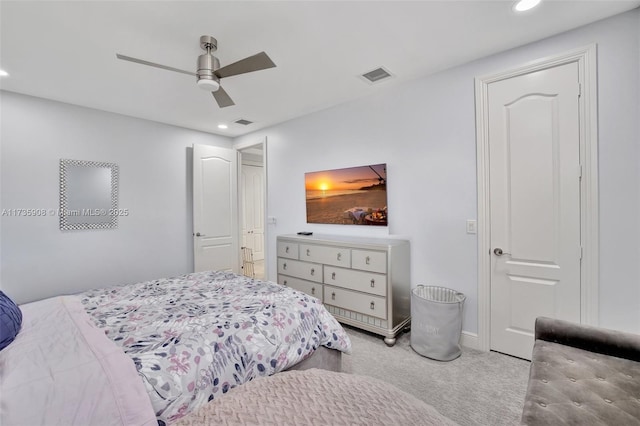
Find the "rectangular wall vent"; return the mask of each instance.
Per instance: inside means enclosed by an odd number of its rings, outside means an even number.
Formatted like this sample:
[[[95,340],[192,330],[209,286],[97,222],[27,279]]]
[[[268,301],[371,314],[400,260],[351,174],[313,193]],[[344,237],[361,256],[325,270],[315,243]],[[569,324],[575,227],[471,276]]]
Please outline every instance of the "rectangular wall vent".
[[[236,124],[245,125],[245,126],[253,123],[254,122],[244,119],[239,119],[235,121]]]
[[[382,67],[380,67],[373,70],[362,75],[362,77],[372,83],[375,83],[381,80],[388,78],[392,76],[392,74]]]

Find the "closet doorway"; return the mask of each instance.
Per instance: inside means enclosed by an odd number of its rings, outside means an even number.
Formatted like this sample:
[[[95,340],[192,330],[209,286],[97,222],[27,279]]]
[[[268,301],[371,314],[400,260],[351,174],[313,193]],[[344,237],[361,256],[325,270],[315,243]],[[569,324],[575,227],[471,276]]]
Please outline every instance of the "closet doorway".
[[[247,248],[244,257],[243,262],[253,261],[253,276],[258,279],[264,279],[268,276],[265,263],[266,238],[266,146],[264,142],[238,149],[239,157],[239,197],[240,213],[239,218],[241,234],[241,246]],[[251,256],[250,260],[246,256]]]
[[[591,46],[537,61],[476,80],[478,188],[478,344],[480,350],[494,350],[530,360],[534,341],[535,318],[543,316],[592,325],[598,325],[598,217],[596,45]]]

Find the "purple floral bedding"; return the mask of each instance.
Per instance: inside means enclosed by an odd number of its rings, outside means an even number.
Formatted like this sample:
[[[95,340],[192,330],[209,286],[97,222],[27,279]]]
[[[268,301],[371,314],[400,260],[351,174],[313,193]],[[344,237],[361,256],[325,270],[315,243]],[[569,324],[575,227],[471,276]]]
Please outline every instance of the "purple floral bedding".
[[[79,295],[86,311],[97,325],[132,358],[150,396],[159,424],[169,424],[236,386],[261,376],[267,376],[283,370],[305,359],[321,345],[348,353],[351,348],[350,340],[342,328],[317,299],[274,283],[256,280],[226,272],[200,272],[169,279],[162,279],[124,286],[87,291]]]

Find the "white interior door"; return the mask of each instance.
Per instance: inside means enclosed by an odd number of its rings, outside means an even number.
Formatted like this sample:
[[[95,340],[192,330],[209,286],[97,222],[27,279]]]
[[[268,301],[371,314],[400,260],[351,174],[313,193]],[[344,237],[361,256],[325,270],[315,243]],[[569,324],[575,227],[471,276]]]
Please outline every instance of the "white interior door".
[[[251,165],[243,164],[242,170],[243,230],[243,244],[253,250],[253,256],[254,260],[260,260],[264,259],[264,189],[263,178],[264,174],[263,167]]]
[[[231,271],[239,273],[239,237],[237,213],[237,155],[235,150],[225,148],[202,145],[193,145],[193,201],[194,223],[194,271],[217,270]]]
[[[571,63],[491,83],[488,88],[489,141],[490,233],[492,256],[491,291],[491,349],[530,360],[532,351],[535,317],[542,316],[580,322],[580,267],[581,257],[580,234],[579,79],[577,63]]]

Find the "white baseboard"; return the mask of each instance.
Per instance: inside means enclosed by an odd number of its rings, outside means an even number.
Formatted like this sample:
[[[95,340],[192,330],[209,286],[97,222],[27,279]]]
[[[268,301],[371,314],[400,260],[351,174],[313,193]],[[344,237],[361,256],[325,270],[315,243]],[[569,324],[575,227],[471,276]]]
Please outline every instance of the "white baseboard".
[[[462,331],[461,336],[461,345],[466,347],[469,348],[479,350],[479,346],[478,335],[475,333],[468,332],[466,331]]]

